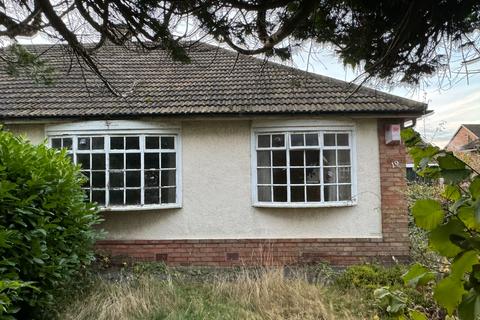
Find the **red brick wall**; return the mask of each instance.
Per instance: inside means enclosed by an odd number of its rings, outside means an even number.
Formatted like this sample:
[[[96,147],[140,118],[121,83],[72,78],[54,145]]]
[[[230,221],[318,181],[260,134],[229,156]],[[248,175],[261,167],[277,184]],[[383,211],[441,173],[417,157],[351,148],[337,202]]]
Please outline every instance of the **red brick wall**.
[[[477,139],[479,137],[477,137],[467,129],[463,127],[462,126],[446,147],[447,150],[452,151],[456,151],[461,147],[466,144]]]
[[[384,125],[389,121],[379,121],[378,126],[381,180],[382,239],[262,239],[180,240],[106,240],[97,242],[97,251],[111,255],[116,262],[122,262],[130,259],[148,261],[164,261],[171,265],[194,265],[217,266],[252,265],[278,265],[319,262],[326,262],[336,265],[349,265],[366,261],[392,262],[394,257],[398,260],[403,261],[407,260],[409,252],[407,203],[404,195],[406,185],[404,164],[405,152],[403,145],[385,145],[384,136]]]

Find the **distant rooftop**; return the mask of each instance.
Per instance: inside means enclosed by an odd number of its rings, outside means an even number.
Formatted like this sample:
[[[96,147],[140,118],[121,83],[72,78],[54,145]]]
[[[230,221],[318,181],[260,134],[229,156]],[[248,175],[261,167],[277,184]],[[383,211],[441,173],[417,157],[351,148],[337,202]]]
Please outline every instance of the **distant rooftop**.
[[[478,137],[480,138],[480,124],[462,124],[462,126],[463,126],[473,133]]]

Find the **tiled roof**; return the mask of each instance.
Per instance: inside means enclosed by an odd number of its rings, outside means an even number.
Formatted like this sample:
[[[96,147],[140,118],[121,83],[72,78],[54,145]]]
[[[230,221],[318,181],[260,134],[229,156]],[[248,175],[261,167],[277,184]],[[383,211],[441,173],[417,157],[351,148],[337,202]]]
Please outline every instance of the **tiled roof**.
[[[480,124],[463,124],[461,125],[467,128],[467,129],[473,133],[478,137],[480,138]]]
[[[250,57],[238,56],[235,52],[203,44],[190,49],[189,53],[192,60],[191,64],[174,63],[163,50],[143,51],[110,45],[105,46],[94,55],[103,74],[123,96],[115,96],[107,90],[95,75],[80,68],[76,60],[72,60],[64,45],[40,45],[28,46],[29,50],[43,53],[41,57],[57,70],[54,85],[37,84],[28,76],[13,77],[7,74],[4,65],[0,65],[0,118],[75,117],[116,117],[128,115],[197,115],[220,114],[345,113],[376,113],[420,115],[426,112],[427,105],[363,87],[352,95],[353,87],[342,81]]]

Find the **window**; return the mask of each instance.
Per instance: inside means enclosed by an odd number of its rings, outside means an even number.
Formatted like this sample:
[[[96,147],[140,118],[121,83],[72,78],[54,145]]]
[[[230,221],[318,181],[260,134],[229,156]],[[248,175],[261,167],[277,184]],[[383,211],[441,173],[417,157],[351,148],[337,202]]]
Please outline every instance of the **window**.
[[[51,146],[55,148],[66,148],[71,156],[74,162],[81,165],[81,170],[88,180],[84,186],[86,192],[90,200],[104,207],[130,206],[134,207],[145,206],[171,206],[179,203],[178,190],[178,139],[177,135],[155,134],[133,135],[88,135],[51,136],[50,140]]]
[[[268,204],[278,205],[287,204],[292,206],[299,205],[346,205],[352,203],[352,131],[324,131],[259,132],[255,133],[255,157],[254,161],[256,172],[254,199],[257,205]]]

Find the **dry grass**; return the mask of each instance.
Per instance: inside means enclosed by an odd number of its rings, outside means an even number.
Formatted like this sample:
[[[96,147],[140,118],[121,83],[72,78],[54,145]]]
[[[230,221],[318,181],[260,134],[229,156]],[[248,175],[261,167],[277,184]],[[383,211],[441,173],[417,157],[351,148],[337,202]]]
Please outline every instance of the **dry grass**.
[[[300,276],[286,279],[281,270],[271,270],[254,273],[244,271],[234,280],[217,279],[211,282],[194,282],[183,280],[163,280],[151,275],[135,277],[129,280],[115,282],[99,278],[94,281],[94,285],[61,308],[58,315],[59,319],[81,320],[88,319],[108,320],[147,319],[293,319],[325,319],[358,319],[328,302],[334,301],[323,286],[310,283]]]

